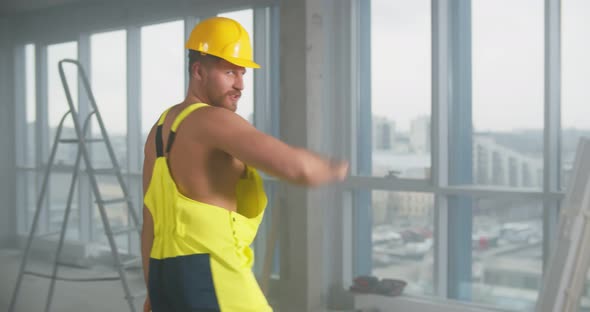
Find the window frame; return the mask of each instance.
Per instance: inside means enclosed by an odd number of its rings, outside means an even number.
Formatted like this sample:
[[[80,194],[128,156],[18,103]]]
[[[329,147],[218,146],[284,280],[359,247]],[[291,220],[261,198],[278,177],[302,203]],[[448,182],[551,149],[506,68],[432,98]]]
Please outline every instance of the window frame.
[[[543,159],[544,172],[542,189],[534,190],[480,185],[458,181],[451,182],[452,168],[450,164],[453,142],[463,134],[471,136],[473,131],[465,133],[452,128],[454,124],[463,123],[469,126],[471,122],[470,107],[458,116],[459,120],[451,123],[451,111],[457,111],[457,97],[470,95],[470,87],[462,90],[453,89],[453,85],[471,85],[471,75],[464,76],[459,73],[470,72],[470,64],[453,61],[459,57],[459,53],[470,53],[471,48],[470,35],[471,1],[459,2],[449,0],[432,0],[432,89],[431,142],[432,158],[431,180],[392,179],[359,175],[367,164],[352,166],[355,173],[343,185],[344,192],[369,192],[377,190],[400,192],[421,192],[432,193],[435,197],[434,288],[436,297],[447,299],[469,299],[472,294],[459,291],[460,276],[471,276],[471,265],[466,270],[459,267],[449,269],[450,263],[471,262],[471,226],[458,231],[450,231],[454,226],[449,222],[458,218],[472,222],[472,216],[458,215],[456,207],[449,202],[458,197],[468,200],[472,198],[527,199],[543,202],[543,267],[546,268],[551,248],[551,240],[546,237],[555,237],[560,203],[565,194],[560,188],[560,111],[560,0],[545,0],[544,32],[545,66],[544,126],[543,130],[544,142]],[[343,245],[353,245],[352,257],[356,263],[366,261],[358,255],[371,249],[357,247],[359,241],[365,241],[370,232],[370,220],[363,208],[370,204],[370,197],[347,207],[352,211],[349,218],[355,223],[353,237],[343,239]],[[367,124],[367,115],[351,121],[351,129],[366,128],[351,140],[351,159],[357,162],[367,158],[362,152],[367,146],[355,143],[363,138],[367,142],[367,131],[371,131],[370,118]],[[354,25],[357,35],[370,33],[370,24],[364,19],[370,19],[370,1],[356,1]],[[359,114],[370,111],[370,80],[361,73],[358,78],[358,90],[363,100],[353,104],[350,110]],[[348,277],[367,273],[365,265],[356,264],[346,273]],[[370,43],[359,44],[358,53],[366,57],[370,55]],[[370,60],[357,60],[366,67]],[[469,238],[469,246],[465,245],[467,240],[460,238],[465,236]],[[421,297],[425,301],[433,298]],[[452,250],[460,254],[454,256]]]

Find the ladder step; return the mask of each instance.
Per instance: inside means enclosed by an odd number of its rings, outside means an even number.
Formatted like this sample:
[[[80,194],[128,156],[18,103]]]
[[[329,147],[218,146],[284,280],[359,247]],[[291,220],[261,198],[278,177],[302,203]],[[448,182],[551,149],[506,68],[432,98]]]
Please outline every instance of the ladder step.
[[[133,259],[125,261],[122,262],[121,265],[122,268],[127,269],[137,267],[141,267],[142,265],[142,258],[140,257],[138,257]]]
[[[52,231],[54,232],[49,232],[38,235],[37,237],[46,237],[56,235],[58,235],[62,232],[60,231]]]
[[[107,281],[112,281],[119,280],[122,279],[118,276],[93,277],[79,278],[73,278],[57,276],[55,278],[56,280],[76,282],[84,282]],[[34,276],[42,278],[52,279],[52,275],[41,273],[30,271],[23,271],[22,275],[27,275]]]
[[[69,262],[65,262],[61,260],[58,260],[57,263],[58,266],[74,268],[80,268],[84,269],[88,267],[78,264]]]
[[[114,168],[102,168],[98,169],[92,169],[92,171],[96,174],[116,174],[117,172],[118,171]],[[91,170],[86,170],[89,171]]]
[[[59,142],[62,143],[79,143],[80,140],[78,139],[60,139]],[[95,142],[104,142],[104,139],[98,138],[91,138],[83,140],[88,143]]]
[[[119,203],[128,202],[129,200],[129,198],[127,197],[123,197],[121,198],[117,198],[105,200],[100,201],[98,200],[97,199],[96,203],[100,203],[104,205],[115,204]]]
[[[145,289],[138,292],[139,293],[131,294],[130,298],[128,297],[125,298],[128,299],[134,299],[143,298],[147,296],[147,290]]]
[[[139,231],[138,230],[138,228],[133,226],[129,226],[131,227],[126,227],[114,230],[111,233],[111,235],[117,235],[126,234]]]

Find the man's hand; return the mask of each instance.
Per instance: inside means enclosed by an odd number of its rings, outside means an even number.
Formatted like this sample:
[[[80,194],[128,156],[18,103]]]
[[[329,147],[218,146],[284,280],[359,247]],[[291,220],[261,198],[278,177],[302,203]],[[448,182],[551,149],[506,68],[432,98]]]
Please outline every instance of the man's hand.
[[[143,312],[151,312],[152,308],[151,310],[151,303],[149,297],[150,296],[147,296],[144,303]]]
[[[330,163],[331,166],[334,174],[335,180],[340,182],[341,181],[345,180],[348,174],[349,167],[349,163],[346,161],[338,161],[332,160]]]

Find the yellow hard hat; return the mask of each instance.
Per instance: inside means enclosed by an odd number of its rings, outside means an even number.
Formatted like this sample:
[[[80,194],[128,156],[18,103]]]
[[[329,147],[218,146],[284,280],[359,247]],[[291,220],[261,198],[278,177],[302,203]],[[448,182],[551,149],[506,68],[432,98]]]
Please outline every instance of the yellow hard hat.
[[[239,66],[251,68],[261,68],[258,64],[253,61],[253,51],[247,31],[235,20],[223,17],[212,17],[202,21],[194,27],[186,44],[186,48],[219,57],[229,62]]]

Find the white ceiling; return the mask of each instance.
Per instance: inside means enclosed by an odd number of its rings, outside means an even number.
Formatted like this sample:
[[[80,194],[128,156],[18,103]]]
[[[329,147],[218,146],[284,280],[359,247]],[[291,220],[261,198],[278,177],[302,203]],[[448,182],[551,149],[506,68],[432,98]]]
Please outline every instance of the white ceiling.
[[[90,2],[97,2],[97,0],[0,0],[0,16],[7,16],[22,13],[59,6],[75,3]]]

